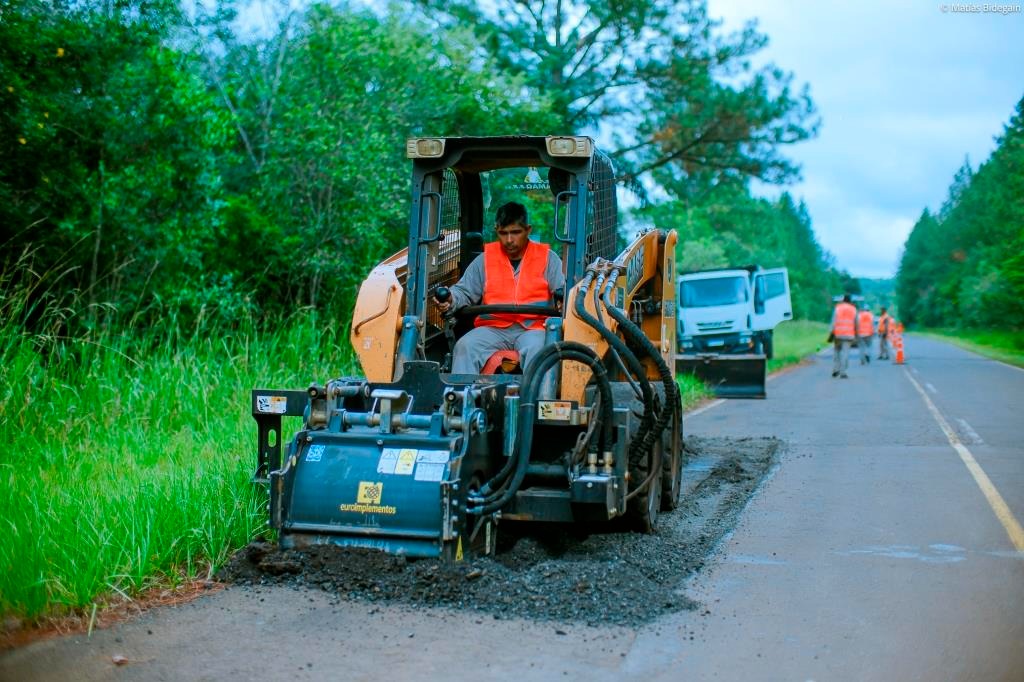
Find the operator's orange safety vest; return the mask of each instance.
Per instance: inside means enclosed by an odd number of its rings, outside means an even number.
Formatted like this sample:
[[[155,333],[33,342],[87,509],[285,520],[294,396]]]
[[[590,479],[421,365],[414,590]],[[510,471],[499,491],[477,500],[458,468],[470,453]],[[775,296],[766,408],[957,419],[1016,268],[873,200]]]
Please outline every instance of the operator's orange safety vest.
[[[864,310],[859,313],[857,319],[857,335],[861,337],[869,337],[873,335],[873,316],[870,311]]]
[[[482,300],[483,305],[502,304],[548,306],[550,297],[549,287],[545,276],[550,246],[537,242],[530,242],[525,250],[516,275],[513,271],[512,264],[498,242],[491,242],[484,245],[485,284]],[[542,328],[546,316],[541,315],[495,313],[478,316],[474,326],[490,326],[506,328],[516,323],[521,323],[528,328]]]
[[[835,315],[833,329],[833,334],[837,337],[855,337],[855,324],[857,313],[856,307],[852,303],[842,302],[835,307]]]

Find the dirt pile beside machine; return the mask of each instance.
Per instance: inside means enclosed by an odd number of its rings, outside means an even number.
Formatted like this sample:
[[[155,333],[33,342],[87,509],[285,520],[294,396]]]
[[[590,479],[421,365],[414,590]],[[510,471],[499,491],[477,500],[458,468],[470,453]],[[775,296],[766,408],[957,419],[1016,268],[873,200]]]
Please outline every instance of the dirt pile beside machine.
[[[640,530],[651,531],[660,512],[678,504],[682,466],[682,414],[672,368],[675,355],[675,232],[647,231],[619,251],[614,173],[610,162],[589,137],[498,137],[409,139],[406,152],[412,161],[412,204],[408,247],[379,264],[362,284],[353,315],[351,339],[365,376],[334,379],[302,390],[254,389],[251,409],[259,427],[256,482],[269,487],[269,518],[283,548],[326,543],[449,560],[493,553],[500,520],[601,524],[626,516]],[[493,207],[512,197],[527,202],[536,225],[540,215],[561,255],[566,277],[566,296],[546,309],[545,346],[522,374],[512,358],[493,364],[496,374],[454,374],[449,371],[454,344],[475,315],[498,312],[537,312],[537,307],[468,306],[454,319],[443,317],[429,302],[439,289],[452,285],[483,249],[483,234]],[[282,417],[302,416],[302,426],[287,445],[282,439]]]

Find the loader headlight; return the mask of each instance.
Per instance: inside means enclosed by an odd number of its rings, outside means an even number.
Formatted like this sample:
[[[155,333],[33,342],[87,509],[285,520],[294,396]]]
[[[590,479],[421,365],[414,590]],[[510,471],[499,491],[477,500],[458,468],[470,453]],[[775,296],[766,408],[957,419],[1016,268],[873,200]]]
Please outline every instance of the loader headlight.
[[[564,156],[587,157],[592,156],[592,144],[589,137],[551,137],[547,138],[546,143],[548,153],[553,156]]]
[[[407,158],[432,158],[442,156],[444,152],[445,140],[437,138],[413,138],[407,140]]]

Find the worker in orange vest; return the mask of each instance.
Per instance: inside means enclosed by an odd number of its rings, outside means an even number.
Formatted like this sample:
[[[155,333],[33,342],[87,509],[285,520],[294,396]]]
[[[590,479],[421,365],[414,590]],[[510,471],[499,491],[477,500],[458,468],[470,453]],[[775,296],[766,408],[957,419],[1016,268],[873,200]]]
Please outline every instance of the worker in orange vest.
[[[892,319],[887,311],[887,307],[882,306],[878,320],[877,333],[880,340],[880,347],[878,359],[885,360],[889,360],[889,346],[888,342],[892,324]]]
[[[560,258],[549,246],[529,239],[531,230],[525,206],[515,202],[508,202],[497,209],[495,223],[497,241],[485,244],[484,251],[467,268],[461,279],[450,288],[451,300],[442,301],[434,297],[434,303],[443,314],[470,305],[513,304],[523,306],[551,307],[552,300],[561,296],[565,286],[565,279]],[[459,339],[454,348],[451,372],[479,374],[492,353],[499,350],[518,351],[520,364],[524,372],[531,357],[543,348],[545,315],[495,313],[477,316],[474,328]]]
[[[866,304],[863,309],[858,313],[856,327],[857,343],[860,353],[860,364],[866,364],[870,363],[870,353],[871,341],[874,334],[874,318],[869,308]]]
[[[834,344],[833,366],[832,377],[848,378],[847,371],[850,348],[856,338],[856,327],[857,309],[851,302],[851,294],[845,294],[841,302],[836,305],[833,313],[829,338]]]

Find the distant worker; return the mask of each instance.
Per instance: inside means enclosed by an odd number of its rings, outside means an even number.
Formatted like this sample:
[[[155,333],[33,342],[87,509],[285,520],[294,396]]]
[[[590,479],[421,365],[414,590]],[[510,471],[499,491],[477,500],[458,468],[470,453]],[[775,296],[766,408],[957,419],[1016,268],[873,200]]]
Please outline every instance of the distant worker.
[[[847,371],[850,348],[856,338],[856,327],[857,309],[851,302],[851,294],[845,294],[841,302],[836,305],[833,313],[829,338],[834,344],[833,368],[832,377],[848,378]]]
[[[887,307],[881,307],[878,320],[877,333],[880,340],[880,346],[878,360],[889,360],[889,334],[891,330],[892,320],[891,316],[887,313]]]
[[[857,337],[857,343],[860,354],[860,364],[870,364],[870,351],[872,338],[874,334],[874,319],[869,307],[865,304],[864,308],[858,313],[856,329]]]
[[[553,298],[561,297],[565,284],[561,259],[549,246],[529,239],[531,230],[525,206],[514,201],[500,206],[496,212],[495,229],[498,241],[485,244],[484,252],[469,265],[462,277],[451,289],[451,299],[446,301],[433,300],[442,313],[482,302],[484,305],[511,304],[523,306],[551,307]],[[519,354],[520,365],[524,373],[531,357],[543,348],[545,315],[493,313],[477,316],[474,328],[458,340],[453,351],[452,372],[458,374],[479,374],[490,356],[497,350],[516,350]]]

